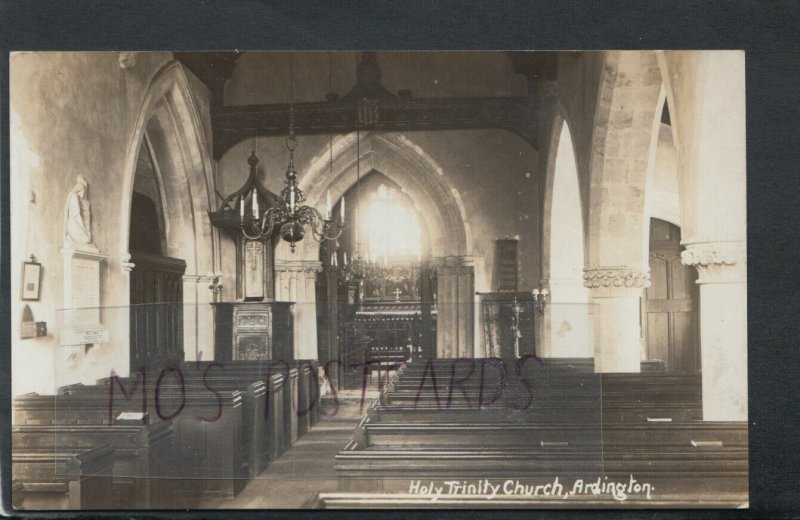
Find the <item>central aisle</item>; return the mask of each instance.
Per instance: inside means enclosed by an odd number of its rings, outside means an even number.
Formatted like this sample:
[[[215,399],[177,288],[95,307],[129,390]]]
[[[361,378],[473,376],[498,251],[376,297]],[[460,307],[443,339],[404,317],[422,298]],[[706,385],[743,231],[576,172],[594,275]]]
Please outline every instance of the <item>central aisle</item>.
[[[292,509],[308,507],[318,492],[329,492],[338,490],[334,469],[334,456],[352,439],[353,431],[360,421],[360,390],[357,396],[340,396],[339,407],[334,416],[322,415],[319,422],[300,438],[285,452],[269,464],[268,468],[252,481],[233,499],[209,499],[199,507],[206,509]],[[323,397],[322,414],[332,415],[332,400]],[[374,397],[369,391],[364,406],[365,411]]]

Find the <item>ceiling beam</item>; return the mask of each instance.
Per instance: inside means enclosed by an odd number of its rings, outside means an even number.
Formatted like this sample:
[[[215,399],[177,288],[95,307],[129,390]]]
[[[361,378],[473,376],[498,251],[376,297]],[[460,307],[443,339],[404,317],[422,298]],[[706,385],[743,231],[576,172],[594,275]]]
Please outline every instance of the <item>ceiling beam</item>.
[[[519,135],[535,148],[537,140],[537,119],[534,106],[529,97],[445,98],[410,99],[401,98],[387,99],[364,99],[354,102],[340,101],[332,96],[331,101],[298,103],[294,104],[295,120],[295,133],[301,135],[350,133],[357,130],[392,131],[473,129],[504,129]],[[214,136],[214,157],[218,160],[234,145],[253,136],[284,136],[288,134],[289,120],[289,104],[266,104],[264,105],[227,106],[212,112],[212,121]]]

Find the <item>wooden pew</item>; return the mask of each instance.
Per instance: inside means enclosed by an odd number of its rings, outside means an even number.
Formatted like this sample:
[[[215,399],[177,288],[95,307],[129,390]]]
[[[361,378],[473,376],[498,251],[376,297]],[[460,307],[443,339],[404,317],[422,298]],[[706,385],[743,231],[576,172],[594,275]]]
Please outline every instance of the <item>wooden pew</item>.
[[[170,419],[175,428],[175,456],[170,464],[180,470],[175,490],[177,498],[191,500],[201,494],[216,496],[232,497],[245,485],[247,478],[247,455],[241,442],[242,428],[242,392],[219,390],[215,393],[190,387],[185,388],[185,395],[178,394],[172,386],[164,385],[164,391],[157,402],[153,400],[153,392],[148,392],[144,406],[147,412],[144,418],[144,424],[156,424]],[[16,424],[43,425],[114,425],[121,412],[142,412],[142,393],[147,391],[147,386],[141,386],[134,391],[131,386],[127,386],[130,395],[126,398],[115,381],[113,402],[109,385],[94,385],[83,388],[74,387],[68,395],[49,396],[25,395],[15,399],[14,411]],[[164,421],[159,417],[158,412],[164,416]]]
[[[655,447],[666,449],[674,447],[685,448],[702,446],[747,448],[747,429],[745,423],[715,422],[622,424],[587,425],[583,424],[447,423],[412,424],[391,424],[371,423],[368,419],[360,425],[367,448],[376,447],[383,449],[423,448],[427,449],[472,448],[480,450],[486,447],[488,440],[494,446],[523,449],[543,447],[613,449],[620,448]]]
[[[594,358],[532,358],[523,365],[526,366],[537,367],[553,372],[594,373]],[[437,372],[450,370],[451,366],[464,367],[469,366],[469,360],[477,362],[484,360],[502,360],[509,369],[518,361],[514,359],[488,358],[447,358],[445,359],[422,359],[414,360],[405,364],[408,373],[422,373],[429,361],[435,367]],[[664,372],[666,367],[665,362],[658,360],[646,360],[641,362],[640,368],[641,372]]]
[[[111,490],[112,477],[113,449],[106,445],[99,445],[88,449],[25,448],[17,447],[12,451],[12,497],[14,508],[22,510],[87,510],[116,508]]]
[[[282,451],[289,448],[294,441],[308,429],[315,415],[319,417],[319,392],[311,390],[314,380],[310,367],[312,363],[308,360],[289,361],[277,360],[275,361],[237,361],[225,363],[222,370],[226,373],[236,374],[244,380],[265,379],[277,374],[283,376],[283,385],[277,388],[284,400],[283,406],[284,418],[282,422],[284,426],[284,447]],[[214,362],[190,362],[198,370]],[[311,399],[305,406],[299,401],[302,399]],[[298,365],[303,367],[302,379]],[[312,414],[302,412],[311,408]]]
[[[377,401],[366,411],[375,422],[388,423],[422,423],[431,421],[458,422],[479,422],[494,423],[504,421],[508,422],[525,423],[536,420],[551,423],[566,423],[581,422],[591,424],[609,423],[664,422],[702,420],[702,406],[700,402],[683,404],[669,403],[603,403],[602,408],[599,402],[540,403],[535,401],[525,410],[515,410],[500,406],[483,407],[477,415],[477,403],[473,403],[469,406],[454,405],[447,407],[415,403],[408,406],[400,405],[384,405]]]
[[[174,501],[171,480],[178,476],[174,472],[174,432],[170,421],[151,424],[77,425],[17,425],[12,428],[13,451],[40,450],[54,452],[65,450],[89,450],[99,446],[108,446],[113,449],[113,466],[105,476],[114,477],[109,496],[115,508],[126,509],[171,507]]]
[[[730,496],[745,502],[747,496],[748,462],[746,447],[696,447],[665,449],[659,448],[631,449],[627,447],[606,450],[545,447],[518,449],[437,449],[413,450],[359,449],[352,443],[336,456],[335,465],[341,491],[406,492],[411,479],[433,480],[474,479],[504,480],[513,478],[523,484],[542,484],[555,478],[592,480],[599,477],[626,482],[631,475],[638,481],[650,483],[658,492],[659,497],[681,496],[686,502]]]
[[[701,418],[701,385],[699,376],[653,372],[638,374],[596,374],[561,364],[522,366],[526,382],[517,381],[514,371],[488,370],[481,376],[474,369],[475,362],[439,360],[428,365],[403,366],[357,428],[352,441],[336,457],[335,468],[342,491],[408,492],[409,479],[515,479],[521,483],[541,485],[556,475],[574,480],[599,477],[626,481],[631,475],[658,488],[660,503],[685,504],[709,499],[738,504],[747,501],[747,423],[707,423],[692,420]],[[522,410],[511,410],[509,405],[525,402],[529,405]],[[482,389],[491,404],[478,405]],[[429,370],[435,365],[438,378],[434,384]],[[503,394],[494,400],[494,389],[501,389]]]
[[[646,500],[632,500],[620,501],[607,497],[597,497],[593,495],[577,495],[570,497],[568,502],[561,496],[554,497],[515,495],[503,495],[489,499],[481,495],[444,495],[433,500],[431,496],[403,493],[326,492],[320,493],[306,505],[311,509],[353,510],[360,509],[445,509],[534,509],[538,508],[551,509],[567,506],[571,509],[596,509],[600,508],[621,509],[632,508],[677,509],[686,507],[687,499],[682,496],[660,496]],[[737,496],[721,496],[719,497],[705,497],[697,506],[715,509],[730,509],[742,507],[748,503],[747,499]],[[567,482],[567,487],[572,487],[573,483]],[[502,480],[497,484],[505,484]]]

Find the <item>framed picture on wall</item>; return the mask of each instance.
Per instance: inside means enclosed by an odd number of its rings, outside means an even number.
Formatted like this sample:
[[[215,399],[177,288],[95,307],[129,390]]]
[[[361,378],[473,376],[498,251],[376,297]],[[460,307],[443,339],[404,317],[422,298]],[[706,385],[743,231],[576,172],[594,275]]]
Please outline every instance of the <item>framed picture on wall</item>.
[[[35,261],[35,257],[31,256],[31,261],[27,261],[23,263],[21,293],[21,299],[24,301],[38,301],[40,297],[40,287],[42,275],[42,268],[41,264]]]

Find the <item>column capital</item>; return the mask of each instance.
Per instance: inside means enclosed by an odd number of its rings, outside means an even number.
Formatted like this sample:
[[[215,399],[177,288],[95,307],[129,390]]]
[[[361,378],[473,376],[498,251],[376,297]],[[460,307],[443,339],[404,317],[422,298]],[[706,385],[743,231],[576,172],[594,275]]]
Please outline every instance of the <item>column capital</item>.
[[[322,262],[317,260],[291,260],[275,259],[274,264],[274,270],[282,272],[311,273],[315,274],[322,271]]]
[[[584,287],[591,289],[593,296],[600,297],[628,296],[641,293],[641,290],[650,286],[650,274],[649,270],[636,269],[624,266],[592,266],[584,269],[583,282]]]
[[[732,241],[710,241],[683,243],[686,249],[681,254],[681,261],[683,265],[694,267],[698,270],[698,284],[715,283],[746,283],[746,243],[742,240],[734,240]]]

